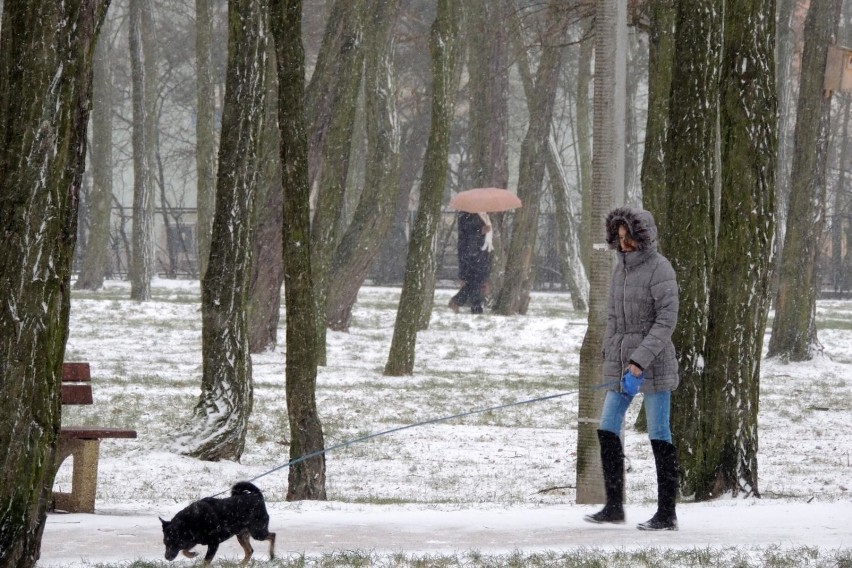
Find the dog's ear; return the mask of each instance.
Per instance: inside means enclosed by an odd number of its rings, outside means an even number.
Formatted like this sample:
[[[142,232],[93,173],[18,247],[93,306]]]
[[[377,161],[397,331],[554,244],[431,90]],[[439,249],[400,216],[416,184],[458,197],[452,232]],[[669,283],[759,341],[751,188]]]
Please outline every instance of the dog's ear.
[[[162,524],[163,528],[167,528],[171,523],[171,521],[162,520],[164,519],[158,517]]]

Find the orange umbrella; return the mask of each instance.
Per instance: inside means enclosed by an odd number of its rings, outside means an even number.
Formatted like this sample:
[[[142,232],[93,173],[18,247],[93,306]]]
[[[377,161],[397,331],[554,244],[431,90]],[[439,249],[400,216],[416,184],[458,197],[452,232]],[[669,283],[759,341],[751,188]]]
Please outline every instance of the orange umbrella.
[[[481,213],[500,212],[514,209],[522,207],[522,202],[515,194],[505,189],[493,188],[477,188],[463,191],[462,191],[453,196],[449,203],[449,207],[458,210],[470,213]]]

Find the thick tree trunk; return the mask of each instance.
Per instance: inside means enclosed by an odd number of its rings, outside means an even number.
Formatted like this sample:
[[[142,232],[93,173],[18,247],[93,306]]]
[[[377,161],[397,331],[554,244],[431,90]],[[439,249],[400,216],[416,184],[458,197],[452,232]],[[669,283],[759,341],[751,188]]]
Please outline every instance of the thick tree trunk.
[[[535,252],[540,204],[545,166],[545,158],[562,59],[564,24],[558,16],[558,7],[554,4],[550,9],[549,28],[542,40],[542,54],[536,74],[534,86],[527,99],[530,121],[521,149],[517,195],[523,203],[523,207],[514,213],[512,233],[507,252],[505,277],[494,301],[493,312],[504,315],[525,314],[529,303],[529,294],[535,279]],[[519,53],[526,57],[522,45],[515,45]]]
[[[145,53],[142,38],[143,12],[146,8],[146,0],[129,0],[129,41],[132,77],[132,111],[133,117],[132,138],[134,173],[132,249],[129,269],[131,285],[130,297],[134,300],[143,301],[149,300],[151,295],[150,285],[153,272],[153,188],[150,184],[152,178],[149,172],[151,165],[148,159],[150,142],[146,126],[148,123],[145,86],[147,67],[144,60],[152,54]]]
[[[775,300],[775,313],[767,356],[797,361],[809,360],[823,350],[817,339],[815,304],[819,287],[818,272],[821,239],[825,222],[826,172],[831,104],[831,93],[823,93],[823,82],[828,48],[831,38],[836,31],[842,0],[826,0],[812,3],[805,23],[803,56],[795,134],[787,221],[782,258],[779,267],[778,291]]]
[[[316,303],[318,341],[317,348],[318,364],[324,366],[326,362],[326,303],[330,263],[340,235],[340,221],[348,175],[353,131],[362,76],[364,57],[363,15],[365,0],[345,0],[351,13],[339,31],[340,39],[345,47],[335,58],[335,75],[336,87],[329,101],[328,122],[321,150],[322,160],[316,207],[311,228],[311,262],[314,291],[314,299]]]
[[[266,25],[266,4],[264,0],[230,0],[228,8],[229,34],[227,75],[217,182],[216,209],[214,218],[210,259],[202,284],[202,378],[201,393],[187,432],[178,438],[182,453],[206,460],[239,459],[243,451],[248,421],[252,409],[253,393],[246,313],[248,279],[251,271],[252,216],[259,175],[258,148],[264,114],[267,30]]]
[[[393,221],[398,191],[400,150],[397,112],[394,98],[392,30],[400,0],[369,0],[370,20],[367,25],[365,64],[365,102],[367,141],[366,177],[363,190],[351,222],[333,256],[328,284],[326,315],[328,325],[332,330],[348,331],[357,295],[376,257]]]
[[[111,206],[113,194],[112,171],[112,77],[110,66],[112,57],[111,38],[108,21],[106,21],[95,50],[93,66],[92,143],[91,161],[93,183],[88,206],[89,214],[89,230],[86,251],[75,285],[75,289],[96,290],[102,287],[107,272],[110,237]]]
[[[773,2],[759,0],[727,0],[725,11],[723,58],[720,81],[720,110],[722,177],[721,213],[716,260],[713,270],[704,375],[703,401],[700,420],[696,420],[692,407],[692,420],[703,425],[702,469],[696,476],[695,495],[698,500],[717,496],[725,492],[759,497],[757,464],[760,361],[769,305],[769,278],[773,253],[775,198],[776,151],[775,30]]]
[[[38,561],[41,537],[51,496],[60,423],[60,377],[68,331],[71,262],[76,241],[78,200],[86,152],[86,133],[90,105],[92,61],[98,30],[110,2],[94,0],[58,2],[47,0],[36,2],[4,2],[0,45],[0,121],[0,226],[4,227],[0,252],[0,458],[0,568],[30,568]]]
[[[307,131],[305,122],[304,55],[301,39],[302,0],[270,0],[270,11],[273,35],[275,40],[279,90],[279,126],[281,130],[281,158],[285,199],[283,210],[283,243],[286,327],[286,399],[291,437],[290,460],[325,449],[323,431],[316,404],[317,352],[316,317],[311,278],[310,234]],[[325,499],[325,455],[321,454],[290,467],[287,500]]]
[[[457,41],[459,25],[459,9],[456,0],[438,0],[438,10],[430,35],[430,49],[433,65],[432,127],[427,147],[420,194],[420,201],[410,241],[404,280],[394,328],[392,343],[384,373],[391,376],[399,376],[413,373],[417,329],[424,304],[424,292],[430,256],[434,254],[433,242],[440,213],[441,200],[445,183],[451,126],[455,96],[455,67],[457,59]]]
[[[624,177],[624,111],[626,67],[626,5],[619,0],[599,0],[596,5],[593,158],[592,165],[592,219],[600,220],[592,226],[590,241],[599,243],[603,240],[604,230],[602,221],[613,206],[613,197],[622,185]],[[596,246],[590,253],[590,289],[588,326],[580,349],[580,390],[578,398],[578,425],[576,483],[576,503],[600,503],[604,501],[599,444],[596,432],[605,391],[596,387],[603,375],[603,340],[606,328],[610,282],[612,271],[612,255]]]
[[[203,279],[209,258],[215,201],[216,135],[214,123],[215,103],[212,56],[213,16],[213,0],[196,0],[196,98],[197,102],[196,123],[197,216],[196,231],[198,269],[199,278]]]
[[[644,208],[653,214],[660,236],[658,244],[661,252],[666,252],[666,244],[668,242],[667,217],[668,190],[666,180],[666,138],[669,124],[670,100],[675,54],[675,27],[677,12],[677,6],[669,0],[651,0],[650,5],[649,58],[648,67],[648,106],[644,152],[641,176]]]
[[[702,469],[703,443],[702,421],[695,419],[695,403],[706,390],[702,376],[707,332],[710,277],[715,251],[714,190],[718,173],[716,159],[719,69],[721,53],[723,0],[680,0],[677,7],[677,19],[674,43],[674,67],[672,71],[668,137],[664,149],[664,180],[667,200],[666,229],[661,235],[666,253],[676,273],[680,290],[680,306],[677,325],[672,338],[678,354],[680,385],[672,394],[671,424],[683,472],[681,482],[687,495],[693,493]]]

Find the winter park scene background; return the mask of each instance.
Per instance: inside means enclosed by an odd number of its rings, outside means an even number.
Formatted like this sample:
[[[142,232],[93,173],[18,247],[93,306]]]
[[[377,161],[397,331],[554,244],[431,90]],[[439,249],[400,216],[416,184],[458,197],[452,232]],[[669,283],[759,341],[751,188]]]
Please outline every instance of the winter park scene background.
[[[251,479],[263,490],[278,538],[276,559],[258,542],[252,564],[285,567],[699,566],[852,568],[852,0],[29,0],[0,2],[0,568],[198,566],[200,558],[165,562],[160,523],[196,499],[226,493],[234,482]],[[596,431],[600,402],[600,356],[613,255],[601,241],[607,211],[624,205],[651,211],[660,229],[657,244],[677,273],[681,308],[674,339],[681,379],[671,415],[681,466],[678,531],[637,531],[656,509],[655,461],[635,403],[625,423],[627,524],[597,526],[583,521],[602,497]],[[134,429],[138,438],[101,440],[94,514],[63,511],[52,493],[71,489],[72,460],[58,461],[76,425]],[[488,260],[487,301],[483,315],[449,300],[459,286],[460,197],[473,189],[512,200],[465,210],[491,230],[475,254]],[[91,364],[93,404],[65,404],[60,370],[64,361]],[[233,539],[221,547],[214,565],[235,566],[242,552]],[[288,469],[286,461],[307,447],[328,453]]]
[[[604,528],[583,522],[581,517],[598,507],[575,505],[576,395],[413,428],[349,446],[327,454],[328,502],[285,502],[287,468],[256,480],[267,498],[279,556],[295,565],[312,560],[321,565],[432,566],[636,566],[646,562],[660,566],[849,566],[852,561],[852,437],[849,432],[852,409],[851,301],[820,301],[818,319],[825,356],[799,364],[765,360],[762,364],[759,455],[761,499],[721,498],[711,502],[679,504],[680,532],[640,533],[633,525],[652,515],[656,498],[653,457],[645,434],[626,424],[628,524]],[[75,292],[67,359],[91,362],[96,401],[90,406],[69,408],[62,422],[136,428],[140,438],[102,442],[96,515],[50,514],[39,566],[88,566],[145,559],[138,566],[165,566],[158,517],[168,518],[193,500],[216,493],[288,462],[282,347],[253,356],[255,403],[242,462],[205,462],[178,455],[173,440],[198,396],[200,335],[198,282],[157,280],[150,303],[127,301],[128,284],[110,280],[99,292]],[[586,325],[584,313],[573,311],[566,293],[535,293],[527,317],[472,316],[437,307],[417,346],[418,372],[408,377],[383,377],[399,290],[366,286],[360,293],[350,333],[329,333],[328,365],[319,370],[317,399],[328,447],[374,433],[432,419],[578,389],[579,351]],[[215,562],[236,561],[243,556],[234,538],[222,547]],[[55,490],[69,489],[70,471],[66,463],[57,476]],[[255,562],[266,558],[265,543],[255,543]],[[444,305],[451,291],[439,290],[436,302]]]

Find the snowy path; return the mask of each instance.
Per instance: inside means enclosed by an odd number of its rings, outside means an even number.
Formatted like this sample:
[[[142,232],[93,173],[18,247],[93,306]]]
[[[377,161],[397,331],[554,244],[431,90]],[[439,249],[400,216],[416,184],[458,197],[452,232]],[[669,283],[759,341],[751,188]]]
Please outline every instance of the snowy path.
[[[680,505],[679,510],[680,532],[644,533],[633,527],[653,513],[651,506],[628,505],[628,524],[621,526],[598,526],[582,522],[582,515],[596,508],[566,505],[531,508],[441,510],[395,506],[345,505],[334,503],[271,504],[271,530],[277,533],[277,552],[279,556],[304,553],[309,556],[344,550],[368,550],[377,552],[442,553],[476,550],[488,554],[522,551],[565,550],[580,546],[600,548],[670,548],[808,546],[829,550],[852,547],[852,503],[798,503],[750,500]],[[160,524],[155,513],[106,509],[94,515],[72,514],[49,514],[38,567],[80,566],[88,563],[163,559]],[[217,558],[238,559],[242,554],[234,538],[221,546]],[[266,543],[256,543],[255,559],[266,559]],[[164,517],[175,513],[179,507],[161,512]]]

